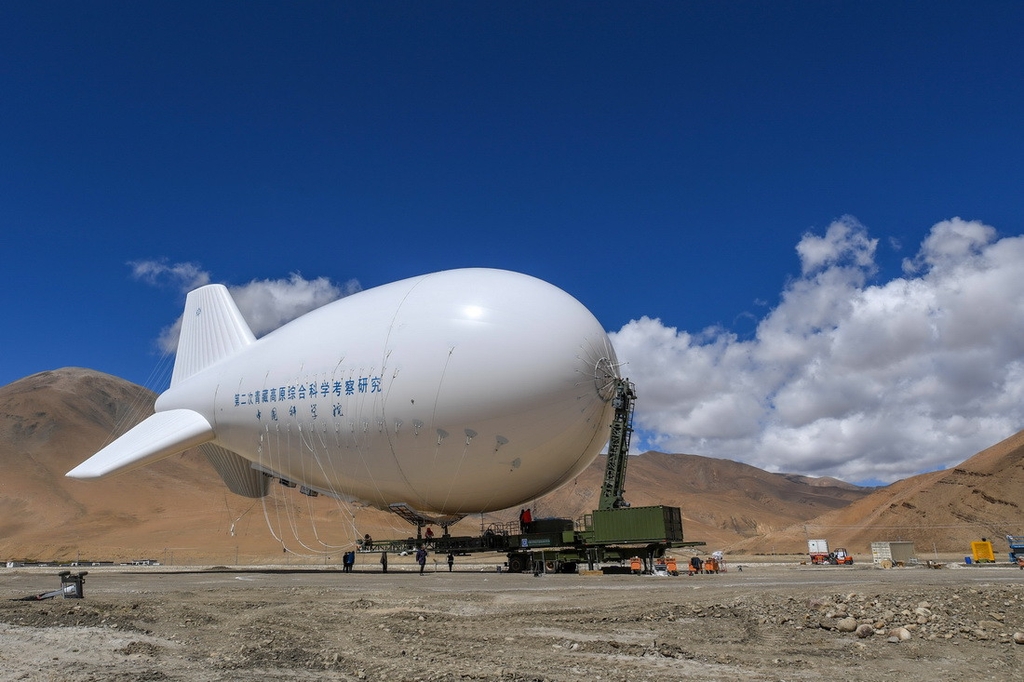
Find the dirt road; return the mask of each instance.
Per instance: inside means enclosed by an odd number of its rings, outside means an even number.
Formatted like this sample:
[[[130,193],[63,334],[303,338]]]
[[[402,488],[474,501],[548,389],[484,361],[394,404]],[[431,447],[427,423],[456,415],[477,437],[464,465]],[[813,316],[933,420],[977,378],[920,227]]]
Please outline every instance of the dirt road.
[[[84,598],[27,602],[12,599],[60,587],[56,569],[0,569],[0,679],[7,680],[476,680],[804,680],[939,679],[1006,680],[1019,678],[1024,663],[1024,621],[1024,571],[990,567],[876,570],[867,566],[823,567],[735,563],[724,574],[669,577],[617,575],[541,575],[497,573],[495,564],[440,566],[419,577],[409,564],[395,563],[385,576],[373,565],[358,566],[351,575],[328,570],[168,572],[164,570],[88,569]]]

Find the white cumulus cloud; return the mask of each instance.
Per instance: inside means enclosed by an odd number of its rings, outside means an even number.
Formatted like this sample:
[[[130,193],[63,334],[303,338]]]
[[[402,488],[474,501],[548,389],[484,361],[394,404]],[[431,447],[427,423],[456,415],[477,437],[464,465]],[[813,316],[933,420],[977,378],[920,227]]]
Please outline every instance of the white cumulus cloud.
[[[359,291],[361,287],[355,279],[339,285],[324,277],[309,280],[293,272],[288,278],[255,280],[243,285],[228,285],[229,292],[254,334],[259,337],[308,312],[335,300]],[[180,263],[170,264],[160,261],[137,261],[129,264],[136,278],[154,285],[167,285],[180,289],[183,293],[212,282],[210,274],[194,263]],[[157,340],[162,351],[169,354],[176,351],[181,322],[180,317],[176,322],[163,330]]]
[[[227,287],[253,332],[257,337],[265,334],[302,315],[325,304],[361,290],[357,281],[351,280],[340,286],[324,277],[308,280],[293,272],[287,279],[265,280],[255,280],[244,285]]]
[[[802,275],[785,286],[778,305],[759,320],[754,337],[744,340],[721,328],[691,334],[646,317],[632,321],[611,335],[627,376],[637,383],[639,394],[635,422],[648,448],[735,459],[772,471],[836,476],[851,481],[889,481],[955,464],[1024,427],[1024,237],[999,237],[993,227],[957,218],[934,225],[915,256],[904,261],[903,276],[874,284],[876,242],[856,220],[848,217],[829,225],[824,235],[805,234],[797,246]]]
[[[180,289],[186,292],[210,283],[210,275],[195,263],[175,263],[171,264],[160,260],[131,261],[128,265],[132,268],[132,273],[135,278],[155,286],[169,286]]]

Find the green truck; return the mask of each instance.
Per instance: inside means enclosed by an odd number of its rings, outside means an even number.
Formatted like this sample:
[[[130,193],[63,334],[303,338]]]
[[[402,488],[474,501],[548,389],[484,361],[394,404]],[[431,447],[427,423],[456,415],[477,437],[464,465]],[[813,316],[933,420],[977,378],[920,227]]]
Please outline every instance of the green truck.
[[[565,519],[546,519],[534,522],[535,527],[544,522],[550,522],[550,528],[543,526],[532,528],[530,533],[508,537],[508,571],[513,572],[527,571],[540,572],[576,572],[584,563],[591,570],[598,564],[626,561],[634,557],[640,558],[648,571],[656,559],[663,557],[667,548],[703,545],[703,542],[684,542],[680,508],[665,506],[625,507],[594,511],[585,515],[577,524]]]

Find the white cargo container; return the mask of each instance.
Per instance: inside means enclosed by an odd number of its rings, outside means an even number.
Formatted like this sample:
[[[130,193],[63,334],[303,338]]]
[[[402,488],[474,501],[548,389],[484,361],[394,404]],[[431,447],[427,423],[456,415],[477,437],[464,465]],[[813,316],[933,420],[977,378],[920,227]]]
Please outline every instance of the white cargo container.
[[[827,555],[829,552],[827,539],[810,539],[808,542],[808,554],[823,554]]]
[[[827,539],[808,539],[808,553],[813,564],[822,564],[829,563],[829,552]]]
[[[917,562],[913,541],[884,541],[871,543],[872,557],[874,565],[887,567],[912,564]]]

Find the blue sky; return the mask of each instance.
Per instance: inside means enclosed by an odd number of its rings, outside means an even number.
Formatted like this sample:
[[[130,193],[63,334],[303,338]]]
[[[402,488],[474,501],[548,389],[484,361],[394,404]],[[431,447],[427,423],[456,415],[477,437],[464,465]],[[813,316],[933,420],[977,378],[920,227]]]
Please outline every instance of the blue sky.
[[[94,368],[161,390],[170,370],[160,353],[191,285],[225,282],[266,330],[297,313],[350,291],[448,267],[487,266],[526,272],[558,285],[585,303],[610,332],[638,390],[638,447],[725,457],[769,469],[880,482],[953,464],[1024,427],[1024,224],[1024,94],[1024,5],[1018,2],[350,2],[43,2],[0,7],[0,276],[9,291],[3,325],[0,384],[64,365]]]

